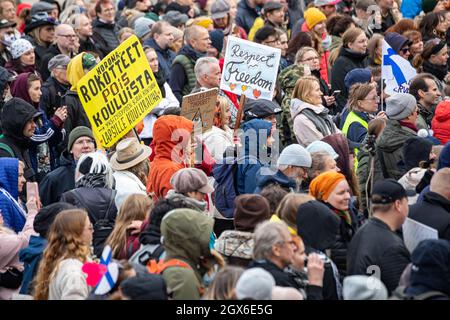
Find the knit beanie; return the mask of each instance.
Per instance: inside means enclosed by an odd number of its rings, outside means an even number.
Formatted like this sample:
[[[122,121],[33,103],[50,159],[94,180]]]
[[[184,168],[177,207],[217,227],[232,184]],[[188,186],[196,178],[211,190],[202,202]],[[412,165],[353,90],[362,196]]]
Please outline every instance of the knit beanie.
[[[437,0],[422,0],[422,9],[425,14],[430,12],[433,11],[436,6],[438,2]]]
[[[235,229],[239,231],[248,232],[253,232],[256,226],[260,223],[270,218],[270,206],[268,200],[262,196],[257,194],[245,194],[238,196],[235,200],[235,206],[234,221]]]
[[[152,27],[156,22],[148,18],[143,17],[139,17],[135,22],[134,25],[134,29],[136,36],[140,39],[146,36],[146,35],[150,33]]]
[[[333,171],[329,171],[321,174],[312,180],[310,184],[309,194],[314,197],[318,200],[327,200],[331,193],[334,189],[342,180],[347,180],[343,174]]]
[[[386,114],[389,119],[396,120],[402,120],[408,118],[414,111],[417,107],[417,103],[415,97],[408,93],[397,93],[386,99]]]
[[[41,237],[46,238],[49,230],[55,218],[58,214],[64,210],[75,209],[73,205],[63,202],[57,202],[44,207],[43,207],[36,216],[33,223],[33,228]]]
[[[343,282],[343,296],[344,300],[388,300],[388,292],[385,286],[378,278],[374,277],[370,277],[362,275],[353,275],[345,278]]]
[[[323,21],[326,21],[326,17],[324,13],[317,8],[312,7],[314,8],[310,8],[304,12],[304,18],[309,29],[313,29],[314,26]]]
[[[278,159],[278,166],[283,165],[288,165],[300,167],[306,167],[310,169],[312,161],[310,153],[302,146],[298,144],[292,144],[283,149]]]
[[[87,127],[83,126],[79,126],[75,128],[70,132],[68,140],[68,146],[67,150],[71,150],[74,143],[77,139],[84,136],[89,137],[95,141],[95,139],[93,135],[92,130]]]
[[[26,52],[35,48],[33,46],[28,40],[22,38],[14,41],[11,45],[11,54],[13,59],[17,59],[21,56]]]
[[[223,49],[224,39],[224,34],[222,30],[218,29],[214,29],[214,30],[209,32],[211,43],[211,44],[214,48],[218,50],[219,53],[221,53]]]

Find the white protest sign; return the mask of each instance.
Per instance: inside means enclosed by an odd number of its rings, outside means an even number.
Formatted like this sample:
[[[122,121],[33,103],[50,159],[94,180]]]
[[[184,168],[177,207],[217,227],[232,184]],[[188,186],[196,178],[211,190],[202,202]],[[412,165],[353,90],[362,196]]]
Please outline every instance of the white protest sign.
[[[281,50],[234,37],[228,37],[228,41],[222,74],[220,89],[229,91],[238,95],[245,94],[246,97],[253,99],[263,99],[272,100],[272,98],[275,88],[281,54]]]
[[[428,226],[409,218],[407,218],[404,223],[402,228],[403,230],[403,234],[404,242],[409,251],[412,253],[419,243],[424,240],[431,239],[438,239],[438,231]]]

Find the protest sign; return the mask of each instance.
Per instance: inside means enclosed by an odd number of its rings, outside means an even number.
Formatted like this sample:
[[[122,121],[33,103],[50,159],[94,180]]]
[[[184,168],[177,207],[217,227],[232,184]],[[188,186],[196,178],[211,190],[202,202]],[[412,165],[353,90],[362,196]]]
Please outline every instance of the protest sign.
[[[244,94],[247,97],[253,99],[263,99],[272,100],[272,98],[275,88],[281,54],[280,49],[270,47],[234,37],[229,36],[222,75],[220,89],[229,91],[238,95]]]
[[[78,82],[78,95],[91,124],[94,133],[104,147],[110,147],[131,130],[162,100],[161,92],[149,65],[139,40],[136,36],[132,36],[110,53],[94,68]]]
[[[438,231],[428,226],[409,218],[407,218],[402,226],[404,242],[409,251],[412,253],[419,243],[424,240],[431,239],[438,239]]]
[[[194,122],[195,123],[201,123],[203,132],[208,130],[212,128],[217,97],[218,93],[218,89],[216,88],[211,89],[188,95],[183,97],[181,111],[181,115]]]

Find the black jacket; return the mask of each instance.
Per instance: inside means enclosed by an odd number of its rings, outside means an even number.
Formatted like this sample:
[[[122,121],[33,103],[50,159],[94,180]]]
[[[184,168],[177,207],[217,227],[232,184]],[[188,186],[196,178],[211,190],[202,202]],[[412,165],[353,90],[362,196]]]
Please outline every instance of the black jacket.
[[[85,126],[91,129],[91,125],[80,100],[78,96],[77,92],[69,90],[63,98],[62,101],[63,105],[66,105],[67,107],[68,116],[64,124],[64,127],[66,131],[66,140],[64,141],[64,145],[67,146],[67,139],[70,133],[75,127],[80,126]]]
[[[344,81],[345,77],[347,73],[356,68],[366,68],[368,65],[368,57],[367,53],[363,54],[353,52],[346,48],[342,48],[331,70],[331,84],[332,90],[339,90],[342,92],[336,96],[336,99],[339,111],[341,111],[345,106],[347,102],[347,92]]]
[[[75,172],[76,164],[72,157],[67,150],[61,154],[60,159],[60,166],[46,175],[40,183],[39,188],[40,198],[43,206],[46,206],[56,202],[60,201],[61,195],[67,191],[71,190],[75,188]]]
[[[79,39],[80,45],[78,52],[93,52],[98,54],[100,59],[103,59],[104,56],[102,51],[100,47],[94,40],[92,37],[91,37],[84,40]]]
[[[365,275],[370,276],[379,269],[382,283],[383,281],[390,294],[398,286],[400,278],[405,268],[410,262],[410,254],[401,238],[394,232],[382,221],[376,218],[371,218],[357,231],[348,248],[347,255],[347,271],[348,275]]]
[[[253,268],[258,267],[263,269],[269,272],[273,277],[277,286],[286,287],[291,287],[299,290],[304,288],[300,287],[299,283],[295,279],[293,274],[286,272],[270,261],[268,260],[263,260],[261,261],[253,261],[249,264],[249,268]],[[317,286],[309,285],[306,288],[307,295],[309,300],[322,300],[322,288]]]
[[[57,46],[58,45],[51,45],[46,51],[45,55],[43,56],[41,61],[39,65],[37,65],[38,69],[38,71],[40,74],[43,81],[46,81],[50,76],[50,72],[48,68],[48,64],[51,59],[57,55],[61,54],[61,52]]]
[[[410,218],[424,224],[437,230],[440,239],[445,239],[450,241],[450,201],[441,195],[431,191],[424,195],[423,202],[410,206],[409,213],[409,218]]]
[[[97,19],[93,23],[93,33],[92,38],[101,52],[104,57],[119,46],[118,34],[119,28],[116,24],[108,24],[101,21]]]
[[[46,114],[47,118],[51,118],[56,110],[63,105],[62,102],[62,97],[66,94],[70,87],[70,85],[65,85],[60,83],[53,77],[49,77],[43,84],[41,88],[42,94],[40,99],[39,106]]]
[[[12,149],[15,158],[17,158],[24,163],[24,176],[27,181],[35,181],[36,179],[35,171],[33,169],[29,153],[29,148],[31,144],[31,139],[24,136],[23,133],[23,129],[26,123],[36,115],[37,111],[32,105],[19,98],[14,98],[5,103],[2,111],[1,118],[2,127],[4,136],[0,139],[0,143],[5,144]],[[10,153],[2,148],[0,148],[0,157],[11,157]]]

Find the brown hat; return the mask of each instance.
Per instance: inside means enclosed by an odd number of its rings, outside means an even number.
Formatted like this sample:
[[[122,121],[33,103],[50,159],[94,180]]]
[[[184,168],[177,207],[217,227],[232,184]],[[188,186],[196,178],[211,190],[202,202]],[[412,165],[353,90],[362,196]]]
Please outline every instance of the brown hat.
[[[170,182],[175,191],[179,193],[184,194],[191,192],[198,191],[206,194],[214,192],[214,188],[208,184],[208,179],[205,173],[199,169],[193,168],[187,168],[177,171],[172,177]]]
[[[116,151],[112,156],[110,161],[111,167],[115,170],[119,171],[128,169],[138,164],[143,161],[151,155],[152,151],[148,146],[139,143],[139,141],[135,138],[128,138],[121,141],[117,144]]]
[[[253,232],[255,228],[259,223],[264,221],[270,219],[270,206],[268,200],[262,196],[258,194],[244,194],[236,197],[235,202],[235,208],[234,221],[235,229],[239,231],[249,232]]]

